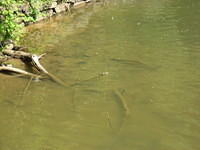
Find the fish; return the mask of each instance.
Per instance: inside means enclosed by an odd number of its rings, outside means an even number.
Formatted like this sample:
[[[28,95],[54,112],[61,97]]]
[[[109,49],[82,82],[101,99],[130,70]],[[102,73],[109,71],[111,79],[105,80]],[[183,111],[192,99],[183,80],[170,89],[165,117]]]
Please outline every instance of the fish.
[[[118,58],[111,58],[110,60],[117,63],[124,65],[134,66],[134,67],[138,69],[138,68],[141,69],[145,69],[152,70],[155,68],[153,67],[152,67],[142,62],[135,60],[124,59]]]

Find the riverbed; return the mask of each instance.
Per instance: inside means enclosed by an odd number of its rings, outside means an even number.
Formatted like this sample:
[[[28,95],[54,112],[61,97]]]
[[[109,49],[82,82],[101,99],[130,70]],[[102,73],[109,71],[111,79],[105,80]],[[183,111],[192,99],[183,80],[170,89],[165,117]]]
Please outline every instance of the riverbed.
[[[45,21],[29,26],[26,35],[21,43],[35,53],[48,53],[41,61],[46,69],[65,83],[67,87],[61,86],[49,80],[34,80],[30,82],[29,78],[10,76],[0,74],[1,93],[0,98],[0,150],[7,150],[200,150],[200,128],[200,98],[200,32],[199,23],[200,3],[196,0],[189,1],[171,0],[112,0],[94,4],[80,9],[74,10],[72,14],[66,13],[57,16]]]

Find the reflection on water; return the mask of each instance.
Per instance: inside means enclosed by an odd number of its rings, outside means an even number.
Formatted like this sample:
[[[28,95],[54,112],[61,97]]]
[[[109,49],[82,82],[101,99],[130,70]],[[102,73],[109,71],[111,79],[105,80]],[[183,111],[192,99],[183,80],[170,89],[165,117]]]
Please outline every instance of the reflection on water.
[[[77,10],[72,16],[66,15],[58,16],[48,21],[29,27],[29,33],[25,38],[24,45],[40,52],[47,52],[48,54],[42,63],[50,72],[72,86],[64,88],[50,81],[32,82],[26,91],[25,90],[30,79],[6,77],[1,74],[0,114],[1,126],[0,149],[5,150],[111,150],[199,150],[200,130],[200,114],[199,103],[200,73],[199,69],[200,63],[200,33],[199,22],[200,2],[196,0],[189,1],[173,0],[141,0],[113,0],[113,3],[96,4],[85,9]],[[126,112],[127,107],[130,112],[127,116]]]

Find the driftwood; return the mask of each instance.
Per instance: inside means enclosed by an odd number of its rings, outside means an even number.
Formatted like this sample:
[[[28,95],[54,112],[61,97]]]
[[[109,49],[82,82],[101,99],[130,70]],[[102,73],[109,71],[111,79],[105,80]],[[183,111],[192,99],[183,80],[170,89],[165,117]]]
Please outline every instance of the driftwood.
[[[62,81],[50,73],[41,65],[39,61],[45,54],[43,54],[39,56],[35,54],[33,54],[21,51],[15,51],[8,49],[7,49],[2,52],[5,55],[11,56],[11,57],[20,59],[31,64],[34,67],[40,72],[46,75],[52,80],[57,83],[63,86],[66,86]],[[32,73],[28,73],[28,72],[21,70],[20,72],[17,68],[18,73],[26,74],[32,75],[30,74],[34,75]],[[10,69],[12,69],[8,71],[13,71],[13,68],[8,68]]]
[[[16,51],[8,49],[6,49],[1,52],[5,55],[6,55],[10,56],[14,58],[21,59],[27,59],[27,58],[31,59],[32,54],[26,52],[20,51]]]
[[[43,54],[39,56],[38,56],[34,54],[31,56],[33,65],[41,72],[42,72],[47,75],[50,79],[59,84],[63,86],[66,86],[62,81],[52,74],[47,71],[40,63],[39,60],[42,56],[43,55],[45,54]]]
[[[39,59],[40,57],[34,54],[30,56],[32,57],[31,58],[32,62],[30,62],[34,65],[32,66],[35,66],[37,70],[46,74],[48,74],[48,71],[40,64]]]
[[[30,73],[26,71],[16,68],[9,66],[0,66],[0,71],[9,71],[21,74],[28,76],[35,77],[39,78],[41,76],[31,73]]]

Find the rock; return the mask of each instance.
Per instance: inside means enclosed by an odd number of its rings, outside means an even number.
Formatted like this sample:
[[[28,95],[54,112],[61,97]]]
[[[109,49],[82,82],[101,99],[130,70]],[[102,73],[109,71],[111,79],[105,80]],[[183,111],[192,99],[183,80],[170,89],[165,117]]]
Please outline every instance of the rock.
[[[13,40],[9,39],[7,41],[6,39],[3,43],[3,46],[5,46],[9,44],[14,44]]]
[[[5,46],[5,49],[12,50],[14,48],[14,44],[12,43],[8,44]]]
[[[46,11],[45,10],[45,14],[49,17],[53,16],[55,14],[53,10],[51,9]]]
[[[82,7],[86,5],[86,2],[84,1],[80,1],[82,2],[77,2],[74,4],[74,8],[78,8]]]
[[[20,6],[19,5],[19,9],[23,14],[28,15],[30,12],[29,5],[28,4],[24,4]]]
[[[57,5],[56,9],[55,7],[55,12],[58,13],[65,11],[66,11],[66,6],[64,3],[62,4]]]
[[[36,22],[38,22],[43,20],[47,17],[43,16],[37,16]]]
[[[53,1],[49,7],[51,9],[58,7],[57,6],[57,2],[55,1]]]
[[[70,0],[66,1],[69,3],[73,3],[73,4],[77,2],[76,0]]]
[[[49,18],[47,18],[53,16],[56,13],[53,11],[53,9],[47,9],[42,11],[42,13],[44,18],[43,19]],[[42,18],[41,18],[42,19]]]
[[[78,2],[86,1],[87,0],[75,0],[76,4]]]

